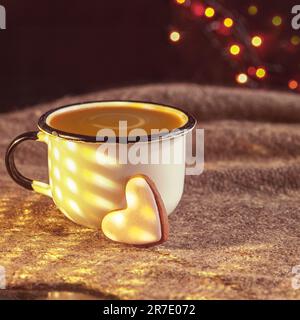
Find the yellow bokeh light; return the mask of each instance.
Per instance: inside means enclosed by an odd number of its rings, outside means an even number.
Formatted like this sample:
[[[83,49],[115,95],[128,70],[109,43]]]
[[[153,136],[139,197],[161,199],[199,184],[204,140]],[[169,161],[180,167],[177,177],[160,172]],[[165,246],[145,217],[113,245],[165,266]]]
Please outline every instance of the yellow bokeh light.
[[[69,158],[67,159],[66,160],[66,165],[69,170],[74,173],[74,171],[75,173],[77,168],[75,162],[71,159]]]
[[[236,76],[236,81],[241,84],[243,84],[247,83],[248,79],[248,77],[245,73],[241,73]]]
[[[215,15],[215,11],[214,8],[210,7],[207,7],[205,10],[205,16],[209,18],[211,18]]]
[[[171,35],[169,36],[171,41],[174,42],[178,42],[180,40],[181,36],[179,32],[177,31],[173,31],[169,34]]]
[[[224,26],[228,28],[231,28],[232,27],[234,23],[232,19],[230,18],[225,18],[223,22]]]
[[[66,181],[66,183],[71,192],[76,193],[78,192],[78,189],[76,183],[71,178],[67,178]]]
[[[282,23],[282,18],[279,16],[274,16],[272,19],[272,24],[275,26],[280,26]]]
[[[295,35],[293,36],[292,36],[290,41],[292,42],[290,43],[296,46],[300,44],[300,37]]]
[[[248,11],[249,15],[256,15],[258,11],[258,10],[257,6],[253,5],[252,5],[248,7]]]
[[[266,71],[265,69],[260,67],[260,69],[259,67],[256,71],[256,76],[259,78],[264,78],[266,75]]]
[[[231,45],[230,48],[230,53],[233,55],[238,55],[240,53],[240,49],[239,45],[233,44],[235,45]]]
[[[175,1],[179,4],[183,4],[187,1],[185,0],[177,0]]]
[[[254,47],[258,47],[262,45],[262,38],[259,36],[253,36],[251,40],[251,42]]]

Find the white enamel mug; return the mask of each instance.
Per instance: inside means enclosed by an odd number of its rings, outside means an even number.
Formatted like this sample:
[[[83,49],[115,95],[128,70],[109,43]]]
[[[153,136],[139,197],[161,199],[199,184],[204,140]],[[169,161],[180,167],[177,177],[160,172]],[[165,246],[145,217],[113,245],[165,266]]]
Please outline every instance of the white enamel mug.
[[[38,125],[39,131],[25,133],[15,138],[7,149],[6,158],[6,167],[12,179],[23,187],[51,197],[63,214],[76,223],[89,227],[99,229],[104,216],[112,211],[126,206],[125,189],[126,183],[131,176],[141,174],[150,178],[155,184],[157,189],[161,196],[168,214],[174,211],[180,200],[183,192],[185,173],[185,145],[187,133],[194,128],[196,122],[195,118],[186,112],[176,108],[160,104],[132,101],[102,101],[98,102],[89,102],[73,105],[64,106],[47,112],[39,119]],[[121,162],[119,153],[113,160],[99,149],[105,142],[97,137],[69,133],[52,128],[49,124],[51,118],[58,114],[77,109],[92,108],[98,106],[107,107],[118,106],[154,109],[174,113],[183,118],[183,125],[170,133],[140,137],[139,142],[123,141],[121,137],[116,137],[115,142],[108,142],[122,149],[127,155],[134,152],[133,148],[139,148],[139,154],[148,155],[148,161],[136,161],[124,163],[124,158]],[[26,140],[35,140],[45,142],[48,146],[48,158],[49,184],[29,179],[23,176],[16,168],[14,160],[14,151],[17,145]]]

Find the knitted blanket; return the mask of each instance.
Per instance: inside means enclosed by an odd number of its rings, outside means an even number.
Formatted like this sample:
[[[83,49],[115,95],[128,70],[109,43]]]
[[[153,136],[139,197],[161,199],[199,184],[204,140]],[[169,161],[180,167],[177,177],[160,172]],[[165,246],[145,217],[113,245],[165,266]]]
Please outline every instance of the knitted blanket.
[[[192,84],[160,84],[117,89],[78,96],[67,96],[56,101],[29,107],[23,110],[0,115],[0,153],[0,265],[5,268],[6,290],[0,290],[0,298],[8,299],[29,298],[59,298],[61,293],[64,298],[131,299],[300,299],[300,290],[293,289],[296,279],[291,269],[300,263],[300,98],[296,95],[284,93],[200,86]],[[141,100],[165,103],[188,110],[199,119],[198,127],[205,129],[205,172],[199,176],[187,176],[184,195],[177,209],[170,217],[170,236],[168,242],[156,247],[142,249],[115,243],[106,239],[100,232],[79,226],[65,218],[49,198],[24,189],[14,183],[7,174],[4,164],[5,149],[13,137],[25,131],[35,130],[38,117],[47,110],[65,104],[102,99],[124,99]],[[46,145],[28,141],[18,148],[17,164],[21,172],[28,177],[47,181]]]

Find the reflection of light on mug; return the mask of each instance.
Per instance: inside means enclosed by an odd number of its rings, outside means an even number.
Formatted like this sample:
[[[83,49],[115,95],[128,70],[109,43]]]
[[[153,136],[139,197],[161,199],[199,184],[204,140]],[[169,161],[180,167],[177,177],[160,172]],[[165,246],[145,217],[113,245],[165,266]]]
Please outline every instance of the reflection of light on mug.
[[[81,211],[78,205],[74,200],[71,199],[68,201],[70,206],[76,213],[81,214]]]
[[[38,140],[41,141],[45,142],[50,147],[51,142],[50,144],[50,142],[49,135],[42,132],[39,132],[37,136],[38,136]]]
[[[58,160],[59,160],[60,154],[58,149],[57,148],[56,146],[53,151],[55,159]]]
[[[76,145],[74,142],[68,141],[66,143],[68,149],[72,151],[75,151],[77,146]]]
[[[66,165],[69,170],[74,173],[75,171],[76,173],[76,165],[74,161],[72,159],[68,158],[67,160],[66,158]]]
[[[76,184],[71,178],[67,178],[66,182],[68,187],[73,193],[77,193],[78,189]]]
[[[96,150],[88,147],[84,147],[84,145],[81,149],[81,154],[83,158],[91,162],[95,162],[95,160],[100,165],[117,166],[118,162],[116,158],[108,155],[105,151],[110,148],[112,148],[114,152],[116,150],[116,146],[110,146],[107,144],[101,144],[103,145],[99,145],[99,146]]]
[[[57,180],[60,180],[60,172],[58,168],[56,166],[53,171],[54,175]]]
[[[94,194],[90,192],[86,192],[84,195],[84,197],[87,202],[92,204],[98,207],[103,208],[108,210],[112,210],[114,208],[114,204],[110,201],[106,199],[105,198]]]
[[[84,147],[83,145],[82,150],[82,155],[85,159],[90,161],[94,161],[96,156],[95,150],[88,147]]]
[[[118,165],[118,162],[115,156],[112,156],[108,154],[106,154],[112,150],[113,151],[112,153],[114,154],[116,150],[116,146],[114,145],[110,145],[102,144],[97,148],[96,155],[96,160],[98,164],[103,165],[115,166]]]
[[[62,200],[62,193],[59,187],[55,187],[55,193],[59,200]]]
[[[119,187],[117,183],[110,179],[105,177],[104,176],[85,169],[83,172],[83,174],[86,180],[93,183],[94,184],[104,188],[105,189],[118,189]]]

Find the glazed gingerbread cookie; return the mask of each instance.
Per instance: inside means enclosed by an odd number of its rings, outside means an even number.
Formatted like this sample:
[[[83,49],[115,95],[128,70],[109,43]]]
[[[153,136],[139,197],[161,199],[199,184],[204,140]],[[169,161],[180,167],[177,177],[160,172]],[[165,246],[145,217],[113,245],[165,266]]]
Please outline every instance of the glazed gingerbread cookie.
[[[164,204],[160,195],[152,180],[144,175],[137,175],[130,178],[127,183],[125,189],[127,207],[123,209],[113,211],[107,214],[102,221],[102,229],[105,236],[114,241],[139,246],[151,246],[159,244],[167,240],[169,231],[168,218]]]

